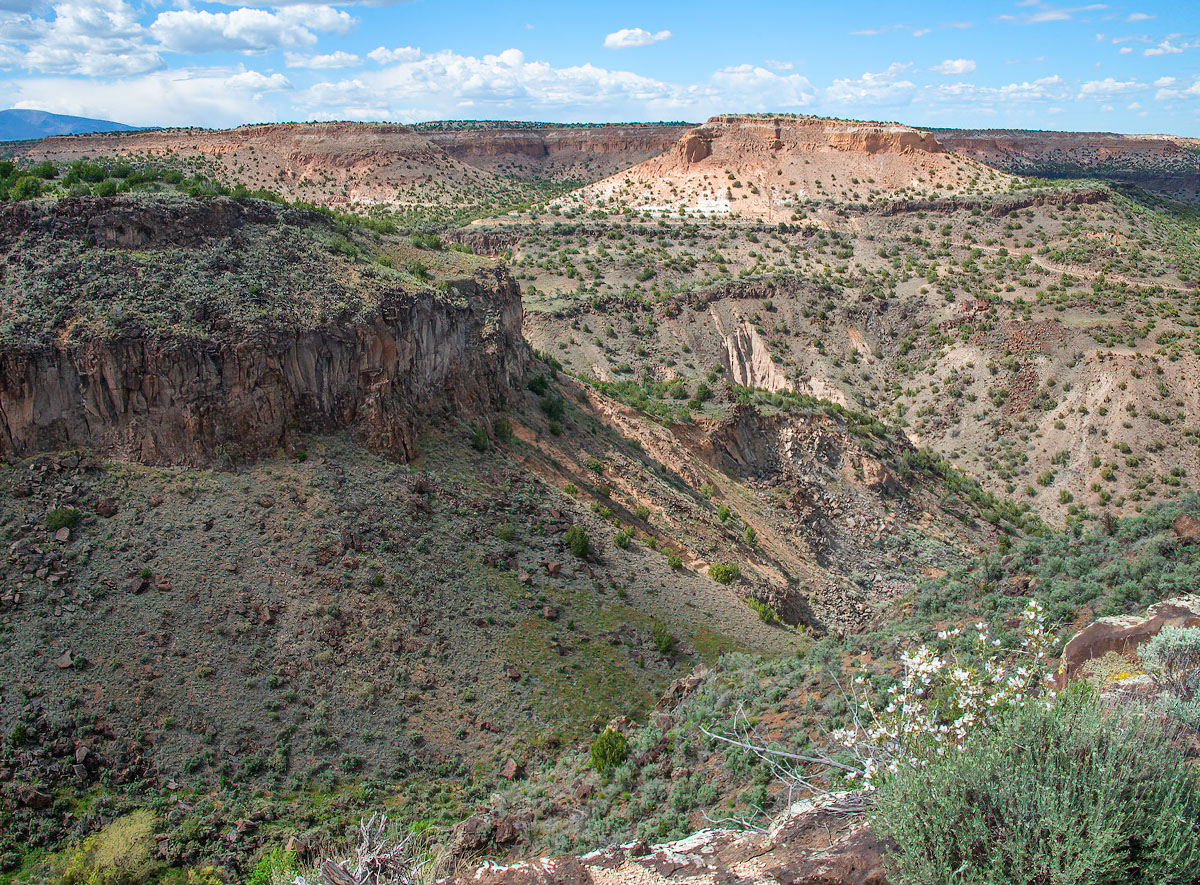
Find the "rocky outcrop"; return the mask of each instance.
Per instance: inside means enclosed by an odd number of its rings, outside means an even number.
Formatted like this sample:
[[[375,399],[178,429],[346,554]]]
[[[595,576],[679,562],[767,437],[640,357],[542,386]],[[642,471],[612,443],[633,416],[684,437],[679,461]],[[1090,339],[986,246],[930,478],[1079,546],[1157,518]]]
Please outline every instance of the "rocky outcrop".
[[[501,406],[518,383],[526,358],[519,288],[506,273],[495,270],[453,283],[461,297],[452,301],[434,293],[390,297],[360,323],[291,333],[275,332],[216,342],[177,341],[141,336],[0,354],[0,454],[24,456],[51,449],[81,447],[156,464],[203,463],[221,454],[244,459],[261,456],[288,444],[293,431],[359,430],[371,448],[404,459],[415,456],[417,435],[431,422],[450,415],[472,416]]]
[[[1154,637],[1165,627],[1200,627],[1200,596],[1187,596],[1161,602],[1148,608],[1145,617],[1123,616],[1100,618],[1076,634],[1064,647],[1060,676],[1064,681],[1073,678],[1086,663],[1110,653],[1126,655],[1133,653],[1137,647]]]
[[[1026,130],[961,130],[939,129],[933,132],[941,142],[954,150],[986,164],[1006,171],[1047,175],[1133,175],[1160,174],[1194,176],[1200,173],[1200,157],[1184,139],[1166,135],[1128,135],[1100,132],[1061,132]]]
[[[941,153],[945,150],[932,133],[901,125],[826,119],[817,117],[791,116],[718,115],[711,118],[698,132],[711,131],[712,137],[723,136],[754,140],[773,152],[792,147],[812,148],[826,147],[838,150],[870,154],[911,151]]]
[[[979,209],[994,217],[1002,217],[1016,211],[1036,206],[1057,206],[1088,205],[1106,202],[1111,199],[1111,192],[1102,189],[1076,190],[1037,193],[1015,198],[956,198],[933,200],[911,200],[893,201],[872,210],[877,215],[888,216],[914,212],[958,212]]]
[[[549,124],[511,124],[497,123],[471,127],[430,129],[423,131],[425,136],[449,155],[467,164],[492,171],[562,180],[593,180],[629,167],[655,156],[670,148],[689,124],[663,123],[560,126]]]
[[[75,447],[156,464],[199,464],[215,458],[255,458],[289,446],[296,431],[357,430],[371,448],[405,460],[415,456],[417,436],[433,421],[453,414],[471,418],[501,407],[519,383],[526,359],[520,290],[508,272],[469,255],[443,253],[436,278],[381,272],[347,239],[341,253],[326,244],[336,231],[327,216],[263,201],[157,195],[15,203],[0,210],[0,257],[22,260],[21,274],[9,270],[0,293],[0,312],[11,325],[0,353],[0,455],[24,457],[42,451]],[[348,229],[355,242],[405,259],[415,248],[403,240],[368,240]]]
[[[748,885],[888,885],[883,859],[885,844],[872,832],[863,814],[842,796],[830,800],[799,803],[775,821],[766,833],[717,829],[703,830],[681,841],[652,846],[642,842],[601,850],[579,857],[542,858],[501,865],[488,863],[471,872],[445,879],[446,885],[665,885],[669,883]]]

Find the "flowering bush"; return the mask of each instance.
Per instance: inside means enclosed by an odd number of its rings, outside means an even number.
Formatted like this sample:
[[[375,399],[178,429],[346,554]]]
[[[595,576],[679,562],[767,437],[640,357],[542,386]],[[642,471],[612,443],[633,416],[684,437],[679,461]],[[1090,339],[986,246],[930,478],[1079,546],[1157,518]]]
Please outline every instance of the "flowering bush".
[[[1022,614],[1022,646],[1011,661],[1002,657],[1001,644],[981,622],[974,626],[972,655],[939,654],[925,644],[901,656],[904,672],[899,682],[888,689],[886,704],[878,708],[858,694],[865,677],[855,678],[855,708],[852,724],[832,734],[832,740],[853,762],[842,770],[845,778],[869,790],[905,764],[920,766],[955,749],[961,750],[972,733],[994,726],[1001,714],[1035,701],[1047,702],[1053,695],[1049,669],[1053,637],[1046,629],[1043,607],[1032,599]],[[957,638],[963,631],[957,628],[938,634],[943,642]]]
[[[887,690],[885,704],[873,704],[863,690],[867,680],[861,675],[854,680],[850,724],[833,732],[827,746],[810,755],[793,753],[765,745],[751,737],[748,719],[740,711],[735,718],[735,737],[702,730],[711,737],[753,752],[788,786],[790,803],[792,790],[827,792],[830,773],[844,785],[869,793],[902,768],[920,768],[965,746],[972,735],[995,727],[1003,714],[1032,705],[1053,703],[1054,691],[1050,669],[1054,636],[1047,630],[1044,609],[1036,600],[1030,600],[1021,616],[1020,648],[1009,652],[982,622],[975,625],[964,653],[950,652],[951,643],[962,645],[963,630],[957,628],[939,633],[938,641],[948,649],[940,654],[926,643],[901,655],[903,670],[899,680]]]

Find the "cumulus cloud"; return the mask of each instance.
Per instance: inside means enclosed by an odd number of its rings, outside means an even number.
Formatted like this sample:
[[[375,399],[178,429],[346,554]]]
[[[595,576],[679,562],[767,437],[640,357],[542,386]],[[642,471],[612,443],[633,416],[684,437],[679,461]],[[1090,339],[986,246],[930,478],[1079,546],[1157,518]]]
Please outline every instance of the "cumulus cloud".
[[[867,72],[857,78],[836,79],[826,90],[826,99],[836,104],[862,104],[891,105],[909,103],[916,89],[915,83],[900,77],[911,66],[904,63],[894,62],[885,71],[878,73]]]
[[[971,73],[976,70],[976,61],[968,59],[946,59],[941,63],[931,68],[932,71],[946,75],[963,75]]]
[[[755,112],[771,109],[786,109],[806,106],[814,99],[814,91],[811,84],[805,77],[795,74],[781,75],[765,68],[747,64],[722,68],[711,76],[711,83],[731,108]]]
[[[223,82],[227,88],[245,90],[259,93],[288,90],[292,88],[292,84],[284,75],[277,73],[265,75],[257,71],[249,70],[232,75]]]
[[[1190,85],[1176,77],[1162,77],[1155,81],[1154,85],[1157,89],[1155,96],[1156,100],[1163,101],[1187,100],[1200,98],[1200,78],[1196,78]]]
[[[367,53],[368,58],[382,65],[414,60],[420,57],[421,49],[412,47],[402,47],[390,49],[381,46]]]
[[[1156,56],[1178,54],[1182,53],[1188,48],[1192,48],[1190,44],[1175,45],[1171,42],[1171,38],[1166,38],[1155,46],[1145,49],[1142,55],[1149,56]]]
[[[1026,103],[1064,100],[1071,94],[1065,81],[1058,74],[1029,81],[1016,82],[998,86],[982,86],[964,82],[934,86],[927,90],[928,97],[932,99],[955,99],[968,101],[975,105],[987,102],[1008,103]]]
[[[345,11],[324,5],[320,6],[292,6],[273,11],[242,7],[229,13],[187,9],[160,13],[150,27],[150,31],[168,51],[194,53],[220,51],[243,51],[250,52],[311,46],[317,42],[316,32],[346,34],[356,21]]]
[[[317,83],[299,92],[296,113],[320,118],[402,120],[521,113],[546,119],[626,119],[645,117],[698,119],[722,111],[763,111],[796,109],[812,103],[816,91],[805,77],[749,64],[724,67],[697,83],[682,85],[589,64],[559,68],[542,61],[530,61],[517,49],[476,57],[445,51],[428,54],[412,48],[367,53],[383,66],[360,72],[352,77]]]
[[[1127,22],[1136,22],[1150,20],[1156,17],[1154,15],[1141,12],[1135,12],[1128,15],[1125,20]]]
[[[137,20],[134,9],[123,0],[67,0],[53,6],[54,19],[45,20],[22,16],[17,20],[5,22],[5,37],[25,44],[26,50],[21,62],[23,66],[39,72],[91,76],[115,76],[141,73],[162,66],[157,51],[145,42],[145,30]]]
[[[605,37],[604,44],[605,48],[614,49],[623,49],[647,46],[671,38],[671,31],[663,30],[653,33],[641,28],[625,28],[609,34]]]
[[[186,68],[91,82],[81,90],[77,80],[64,77],[36,77],[6,82],[13,107],[40,109],[58,113],[117,120],[134,125],[160,126],[185,125],[233,126],[249,121],[287,118],[274,102],[281,93],[229,87],[226,81],[240,72],[223,69]]]
[[[288,67],[318,70],[336,69],[356,66],[362,62],[358,55],[339,50],[328,54],[305,55],[293,52],[285,52],[285,58]]]
[[[1121,81],[1109,77],[1102,80],[1089,81],[1082,84],[1079,90],[1079,98],[1107,99],[1116,96],[1131,94],[1149,88],[1148,84],[1132,79]]]
[[[313,111],[340,115],[352,111],[374,119],[445,115],[468,109],[521,107],[544,108],[585,108],[628,100],[650,103],[669,102],[676,97],[674,86],[629,72],[611,71],[591,65],[556,68],[544,62],[528,61],[519,50],[509,49],[495,55],[467,56],[448,51],[426,54],[416,50],[402,53],[396,62],[353,79],[315,84],[302,95],[305,103]],[[368,55],[380,61],[384,57],[373,52]]]

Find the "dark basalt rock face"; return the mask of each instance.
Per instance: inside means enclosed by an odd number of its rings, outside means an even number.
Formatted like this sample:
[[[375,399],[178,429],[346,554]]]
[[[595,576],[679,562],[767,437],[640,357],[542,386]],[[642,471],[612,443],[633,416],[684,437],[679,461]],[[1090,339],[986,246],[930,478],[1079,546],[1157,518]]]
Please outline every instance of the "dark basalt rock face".
[[[528,350],[521,333],[522,311],[519,287],[506,271],[487,267],[466,278],[447,280],[426,292],[385,294],[352,321],[333,319],[315,328],[230,329],[207,340],[151,334],[136,328],[112,338],[77,341],[57,337],[0,350],[0,455],[23,457],[42,451],[75,447],[156,464],[200,464],[218,457],[255,458],[287,447],[295,431],[358,430],[372,449],[406,460],[415,456],[417,436],[432,422],[452,416],[473,417],[503,407],[524,371]],[[55,236],[93,236],[97,248],[146,248],[220,236],[255,221],[255,214],[293,211],[218,199],[136,207],[97,202],[79,206],[79,211],[46,213],[27,206],[9,210],[0,221],[0,232],[56,224]]]

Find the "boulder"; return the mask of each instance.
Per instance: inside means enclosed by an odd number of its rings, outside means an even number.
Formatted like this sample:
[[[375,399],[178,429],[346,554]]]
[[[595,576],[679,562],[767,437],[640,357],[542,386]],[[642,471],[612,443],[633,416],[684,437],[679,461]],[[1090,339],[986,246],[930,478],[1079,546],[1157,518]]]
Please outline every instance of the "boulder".
[[[500,777],[509,780],[513,780],[523,776],[523,767],[510,757],[508,758],[499,772]]]
[[[31,786],[19,786],[16,791],[17,802],[23,806],[35,810],[43,810],[51,805],[52,797]]]
[[[450,877],[445,885],[652,885],[669,881],[681,885],[711,885],[724,882],[743,885],[888,885],[883,863],[884,844],[871,830],[852,795],[796,804],[777,819],[767,833],[717,829],[703,830],[676,842],[653,845],[642,839],[624,846],[614,846],[579,857],[546,857],[505,864],[487,863],[473,871],[468,870]]]
[[[1110,652],[1130,656],[1137,647],[1155,636],[1165,627],[1200,627],[1200,596],[1191,595],[1164,601],[1151,606],[1144,617],[1132,616],[1117,616],[1098,619],[1075,635],[1064,647],[1059,675],[1062,682],[1072,680],[1083,665]]]
[[[1175,520],[1173,524],[1173,529],[1179,541],[1185,543],[1193,543],[1200,539],[1200,519],[1193,515],[1184,513],[1179,515]]]

